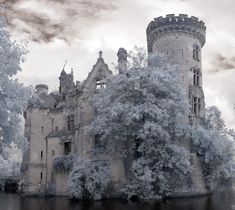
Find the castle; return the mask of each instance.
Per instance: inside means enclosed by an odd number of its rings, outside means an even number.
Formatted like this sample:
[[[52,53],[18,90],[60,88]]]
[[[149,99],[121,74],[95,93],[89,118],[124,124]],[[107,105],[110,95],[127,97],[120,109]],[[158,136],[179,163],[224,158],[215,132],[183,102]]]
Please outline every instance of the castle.
[[[68,172],[64,171],[57,173],[54,170],[52,161],[54,157],[59,156],[78,153],[81,157],[95,159],[91,153],[94,146],[94,138],[89,132],[89,126],[94,116],[93,111],[88,99],[101,88],[106,88],[106,79],[112,72],[104,61],[101,50],[97,61],[88,75],[87,79],[82,82],[74,82],[73,72],[67,74],[63,69],[59,78],[60,84],[59,89],[59,93],[48,93],[48,86],[43,84],[37,85],[35,90],[36,96],[29,101],[27,110],[25,112],[25,136],[29,143],[29,147],[23,158],[22,170],[24,178],[22,188],[23,193],[28,194],[46,193],[51,186],[55,195],[67,195],[67,184]],[[205,36],[206,28],[203,22],[194,17],[189,17],[183,14],[176,16],[171,14],[164,17],[159,17],[150,22],[147,28],[147,45],[149,55],[164,54],[168,57],[169,63],[177,65],[182,72],[184,85],[188,94],[191,107],[191,114],[189,117],[189,123],[194,123],[204,115],[205,106],[202,85],[202,62],[201,49],[205,43]],[[125,180],[125,170],[121,160],[110,157],[111,172],[112,180],[117,183],[121,182]],[[117,53],[118,59],[118,64],[119,74],[127,69],[127,51],[121,47]],[[198,174],[195,175],[195,185],[198,185],[198,191],[204,192],[202,174],[200,174],[200,164],[195,156],[194,163],[199,170]]]

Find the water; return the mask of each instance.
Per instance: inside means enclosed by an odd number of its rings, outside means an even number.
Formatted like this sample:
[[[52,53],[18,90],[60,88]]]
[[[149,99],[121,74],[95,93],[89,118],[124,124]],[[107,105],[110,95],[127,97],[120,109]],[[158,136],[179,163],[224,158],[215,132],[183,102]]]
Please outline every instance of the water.
[[[166,202],[153,202],[133,203],[114,200],[98,202],[77,202],[71,201],[64,197],[41,198],[33,197],[22,198],[16,194],[10,194],[0,193],[0,210],[235,210],[235,192],[231,191],[225,192],[217,192],[211,196],[194,198],[182,199],[171,200]]]

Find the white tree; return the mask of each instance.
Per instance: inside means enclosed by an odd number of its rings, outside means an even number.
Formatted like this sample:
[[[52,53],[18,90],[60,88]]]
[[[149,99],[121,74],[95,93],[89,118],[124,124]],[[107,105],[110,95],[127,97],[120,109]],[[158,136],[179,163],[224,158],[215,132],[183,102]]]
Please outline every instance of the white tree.
[[[203,120],[201,125],[198,125],[197,129],[193,130],[192,135],[192,142],[197,153],[201,160],[202,164],[205,181],[206,186],[212,191],[216,189],[217,186],[227,180],[231,180],[235,175],[234,154],[235,154],[233,138],[232,139],[234,132],[226,128],[224,121],[221,117],[221,111],[215,106],[207,107],[205,112],[205,116]]]
[[[129,60],[128,65],[129,63],[128,68],[134,68],[132,69],[136,68],[138,69],[139,68],[143,68],[147,67],[147,54],[146,49],[142,48],[143,47],[134,46],[134,49],[129,52],[128,55],[128,62]]]
[[[118,75],[112,76],[108,79],[107,88],[102,90],[91,99],[95,113],[95,118],[91,126],[91,130],[95,136],[96,153],[101,154],[118,155],[126,162],[131,159],[131,175],[124,190],[128,197],[138,196],[139,198],[146,199],[159,198],[171,195],[175,189],[179,188],[186,184],[189,188],[192,183],[191,177],[193,173],[193,169],[191,159],[191,151],[182,145],[188,140],[189,145],[192,141],[193,151],[197,153],[202,162],[203,171],[206,185],[209,189],[213,190],[219,181],[228,179],[232,176],[234,169],[232,162],[233,146],[224,132],[224,124],[219,110],[214,107],[208,109],[202,123],[195,127],[192,132],[188,124],[189,109],[188,98],[183,85],[181,71],[175,67],[168,64],[167,59],[162,56],[153,57],[148,60],[149,66],[146,66],[143,58],[143,52],[133,56],[135,60],[130,64],[131,68],[126,73]],[[137,61],[140,54],[141,58]]]
[[[96,116],[92,124],[91,128],[96,138],[96,150],[103,150],[101,154],[108,153],[108,154],[117,153],[125,160],[132,158],[133,159],[131,171],[133,175],[127,188],[128,196],[137,195],[142,198],[147,199],[170,195],[172,190],[172,182],[170,177],[173,175],[180,180],[184,179],[190,172],[190,154],[185,147],[181,146],[180,142],[189,136],[189,129],[187,121],[189,112],[188,98],[182,83],[182,76],[176,67],[168,65],[166,58],[161,56],[152,58],[151,63],[155,64],[148,67],[134,65],[127,73],[109,77],[108,84],[106,90],[101,90],[92,100]],[[135,63],[141,63],[135,59]]]
[[[14,177],[18,177],[20,174],[20,163],[16,162],[13,160],[8,160],[4,159],[0,154],[0,190],[4,188],[5,182],[6,180]]]
[[[15,79],[14,78],[18,71],[22,71],[20,65],[24,60],[23,58],[27,51],[23,47],[16,42],[11,40],[10,34],[8,32],[2,21],[0,21],[0,99],[1,97],[0,104],[0,154],[4,153],[3,152],[3,147],[7,146],[13,142],[19,145],[20,147],[19,143],[25,142],[22,138],[20,126],[20,116],[23,112],[24,107],[25,108],[27,100],[31,93],[30,89],[26,88]]]
[[[203,123],[205,128],[206,126],[208,129],[217,130],[217,131],[220,130],[220,131],[224,129],[225,129],[225,123],[221,116],[221,111],[215,106],[209,106],[211,107],[206,107],[204,121]]]
[[[63,172],[61,171],[67,172],[71,171],[73,167],[74,158],[73,155],[69,154],[71,155],[65,155],[55,156],[53,159],[53,168],[55,172]]]
[[[73,169],[70,174],[68,183],[69,187],[69,195],[71,198],[75,198],[80,200],[84,199],[88,199],[99,200],[105,197],[107,197],[107,191],[109,187],[110,181],[110,175],[109,168],[106,161],[98,160],[94,161],[94,160],[83,159],[76,156],[74,159]]]
[[[129,70],[122,74],[108,77],[106,89],[101,89],[91,100],[95,113],[95,117],[91,125],[91,130],[95,137],[95,150],[96,158],[105,158],[111,154],[123,159],[125,164],[131,165],[126,185],[122,191],[130,198],[137,196],[142,199],[160,198],[172,195],[176,191],[183,188],[190,189],[192,185],[193,168],[191,160],[191,150],[186,144],[192,146],[192,152],[197,154],[201,161],[206,187],[211,190],[215,189],[221,181],[230,180],[234,173],[233,154],[233,145],[229,139],[220,111],[216,107],[208,108],[202,122],[193,128],[189,127],[189,103],[180,71],[174,66],[169,65],[166,58],[162,56],[153,57],[148,60],[149,66],[143,65],[143,52],[136,56]],[[111,183],[109,168],[107,162],[82,159],[78,157],[74,159],[73,169],[70,174],[69,183],[70,196],[79,199],[97,199],[112,197],[112,193],[107,197],[107,192]],[[137,56],[141,56],[139,62]]]

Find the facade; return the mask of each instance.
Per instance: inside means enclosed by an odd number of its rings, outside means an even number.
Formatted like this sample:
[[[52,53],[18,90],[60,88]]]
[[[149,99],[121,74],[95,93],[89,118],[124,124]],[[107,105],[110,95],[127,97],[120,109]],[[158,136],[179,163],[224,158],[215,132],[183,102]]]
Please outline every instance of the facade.
[[[48,93],[48,85],[37,85],[35,90],[36,94],[29,102],[28,107],[25,113],[25,135],[29,142],[29,148],[23,158],[23,165],[22,169],[24,177],[22,189],[23,193],[28,194],[38,194],[47,192],[51,192],[56,195],[67,195],[67,183],[68,173],[65,171],[59,172],[55,172],[52,165],[53,157],[78,153],[83,158],[95,159],[91,152],[94,147],[94,138],[89,132],[89,127],[94,115],[92,108],[89,102],[89,98],[101,88],[106,88],[106,78],[112,73],[102,57],[102,52],[100,52],[96,63],[93,67],[86,80],[82,82],[74,82],[73,72],[67,74],[63,69],[59,77],[60,85],[58,93]],[[189,96],[192,112],[190,118],[189,123],[193,123],[199,119],[204,115],[204,96],[202,87],[201,50],[205,42],[205,32],[206,28],[203,22],[194,17],[189,17],[186,15],[173,16],[168,14],[165,18],[161,17],[155,19],[147,26],[147,43],[149,55],[162,53],[167,56],[170,63],[178,66],[178,70],[182,71],[184,84]],[[125,181],[125,168],[123,162],[113,157],[109,157],[111,169],[112,180],[117,183]],[[127,52],[124,48],[120,48],[118,52],[118,65],[119,73],[124,73],[127,69]],[[199,186],[202,185],[198,191],[204,192],[202,174],[198,173],[196,177],[195,184]],[[195,160],[195,167],[200,171],[200,164],[197,158],[193,157]]]

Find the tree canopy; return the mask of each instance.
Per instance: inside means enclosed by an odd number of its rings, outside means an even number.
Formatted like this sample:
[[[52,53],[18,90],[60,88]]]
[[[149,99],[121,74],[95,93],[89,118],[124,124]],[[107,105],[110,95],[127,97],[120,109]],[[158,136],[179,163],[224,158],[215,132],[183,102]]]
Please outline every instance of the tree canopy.
[[[99,154],[118,154],[125,162],[131,154],[131,175],[126,186],[125,191],[129,197],[136,195],[141,198],[145,199],[160,198],[173,195],[175,190],[181,190],[186,192],[195,190],[192,181],[194,175],[193,171],[200,170],[205,182],[205,188],[213,191],[221,180],[229,180],[233,175],[234,171],[234,167],[232,163],[233,145],[229,138],[223,133],[224,124],[218,109],[214,107],[208,108],[204,117],[196,126],[190,125],[188,119],[190,112],[189,100],[183,85],[181,71],[176,67],[168,64],[166,57],[162,56],[151,57],[149,61],[149,65],[144,64],[144,51],[142,50],[135,54],[132,52],[129,58],[133,58],[129,68],[125,73],[112,76],[108,79],[107,88],[101,90],[92,98],[92,102],[95,113],[95,118],[91,126],[91,130],[95,136],[95,150]],[[201,163],[199,166],[194,164],[194,157],[199,159]]]
[[[70,172],[69,185],[70,196],[79,199],[98,199],[125,196],[130,199],[136,197],[143,199],[158,199],[190,193],[194,194],[212,191],[225,181],[229,181],[234,175],[234,168],[233,160],[234,148],[231,136],[232,131],[228,132],[221,117],[221,113],[217,107],[208,107],[203,118],[197,119],[197,123],[191,123],[189,117],[191,112],[187,90],[182,81],[183,77],[179,68],[168,63],[167,58],[161,55],[147,58],[144,50],[135,48],[138,52],[129,54],[130,61],[128,70],[117,75],[113,75],[108,78],[106,87],[99,90],[90,100],[94,110],[94,119],[89,129],[95,138],[94,155],[92,160],[75,158],[72,171]],[[126,182],[121,184],[122,188],[118,192],[111,190],[113,185],[109,165],[109,157],[114,157],[123,161],[126,178]]]
[[[24,56],[26,55],[27,51],[24,46],[12,40],[10,35],[2,21],[0,21],[0,100],[0,152],[2,155],[4,147],[8,146],[12,143],[16,144],[22,148],[25,144],[24,138],[22,136],[22,130],[20,126],[21,120],[21,116],[26,105],[27,100],[31,93],[30,89],[25,87],[15,79],[17,72],[21,71],[21,63],[24,62]]]

